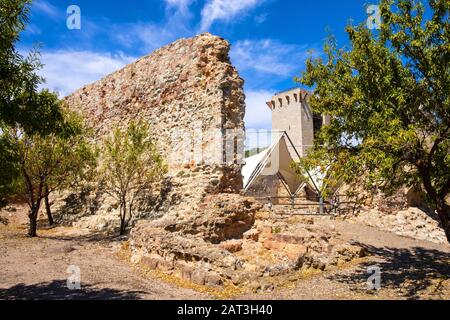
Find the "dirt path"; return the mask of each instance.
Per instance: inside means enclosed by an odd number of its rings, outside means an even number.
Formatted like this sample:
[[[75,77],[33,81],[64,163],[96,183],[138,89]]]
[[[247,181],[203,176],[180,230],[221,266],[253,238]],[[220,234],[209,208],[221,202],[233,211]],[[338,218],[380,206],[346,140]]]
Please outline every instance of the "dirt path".
[[[185,300],[209,298],[204,295],[191,290],[179,288],[156,279],[145,279],[139,272],[117,256],[117,252],[122,243],[121,240],[89,235],[79,236],[79,231],[68,228],[57,228],[50,231],[42,230],[38,232],[40,238],[32,239],[26,237],[25,219],[18,219],[15,215],[8,226],[0,226],[0,299],[181,299]],[[70,274],[66,271],[69,266],[79,266],[81,273],[81,290],[68,290],[67,285],[67,279]],[[18,216],[23,213],[17,211]]]
[[[0,299],[174,299],[209,299],[213,297],[187,289],[180,288],[157,279],[146,279],[135,269],[116,255],[123,240],[85,234],[80,236],[80,230],[62,227],[49,230],[39,230],[40,237],[36,239],[26,238],[26,213],[20,211],[13,214],[3,212],[2,216],[10,218],[10,226],[0,226]],[[320,219],[315,222],[336,230],[344,237],[367,248],[373,255],[345,269],[327,272],[293,283],[292,287],[265,294],[248,294],[238,297],[245,299],[400,299],[417,298],[450,299],[450,247],[446,244],[441,245],[410,239],[362,225],[326,219]],[[377,265],[381,271],[381,291],[367,291],[367,267]],[[81,269],[81,290],[67,290],[67,268],[72,265]]]
[[[393,233],[382,231],[375,228],[359,224],[333,220],[323,219],[315,222],[335,229],[345,238],[351,242],[365,247],[372,255],[356,264],[341,270],[321,274],[296,283],[292,288],[281,290],[274,293],[258,295],[248,295],[243,298],[256,299],[446,299],[450,299],[450,246],[446,244],[439,244],[398,236]],[[368,290],[367,282],[369,275],[368,268],[373,266],[379,267],[381,272],[381,290]]]

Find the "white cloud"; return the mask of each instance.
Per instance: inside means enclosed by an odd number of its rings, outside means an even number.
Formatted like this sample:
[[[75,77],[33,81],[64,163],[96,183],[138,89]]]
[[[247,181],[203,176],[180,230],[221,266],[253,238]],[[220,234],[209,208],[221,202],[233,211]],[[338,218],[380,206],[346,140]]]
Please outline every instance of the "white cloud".
[[[38,1],[33,1],[31,9],[32,11],[35,10],[44,14],[54,19],[64,17],[63,13],[57,8],[56,7],[45,0],[36,0]]]
[[[267,21],[269,15],[268,13],[265,13],[258,15],[254,17],[254,19],[255,23],[260,24],[261,24]]]
[[[131,23],[133,24],[115,26],[115,31],[112,33],[114,38],[127,48],[133,48],[140,47],[145,53],[149,53],[154,50],[171,42],[178,38],[178,33],[174,30],[172,28],[150,23]]]
[[[191,25],[192,14],[189,7],[195,0],[165,0],[166,12],[163,21],[159,22],[137,22],[125,24],[117,24],[113,26],[112,37],[127,48],[134,48],[139,47],[146,54],[154,50],[182,37],[189,37],[193,35],[193,29]]]
[[[25,29],[25,33],[32,35],[40,35],[42,34],[42,30],[36,25],[31,23],[27,25]]]
[[[200,30],[204,31],[208,30],[215,21],[229,21],[233,19],[240,14],[244,15],[248,11],[263,3],[265,0],[208,0],[201,12],[201,23]]]
[[[65,96],[82,87],[87,84],[94,82],[109,74],[134,61],[136,58],[120,54],[102,53],[98,53],[87,51],[55,51],[51,52],[42,52],[42,60],[44,66],[40,73],[47,81],[42,87],[58,92],[60,97]]]
[[[254,90],[249,90],[246,94],[246,106],[245,125],[247,129],[271,129],[271,111],[265,103],[270,100],[273,95],[274,91],[262,90],[252,91]]]
[[[230,54],[232,60],[240,71],[251,70],[262,73],[283,76],[291,76],[304,65],[304,62],[309,55],[307,46],[301,46],[290,44],[286,44],[268,39],[262,40],[247,40],[239,41],[232,46],[232,50]]]
[[[189,7],[193,2],[195,0],[165,0],[166,6],[168,8],[174,8],[184,14],[188,14],[189,12]]]

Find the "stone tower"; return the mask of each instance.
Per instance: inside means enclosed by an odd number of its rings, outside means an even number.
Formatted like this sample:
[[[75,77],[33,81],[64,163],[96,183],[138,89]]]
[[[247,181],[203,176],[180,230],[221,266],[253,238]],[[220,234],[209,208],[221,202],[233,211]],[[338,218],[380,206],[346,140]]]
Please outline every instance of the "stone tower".
[[[272,131],[286,131],[291,139],[300,156],[303,157],[307,154],[307,150],[313,146],[315,134],[319,131],[322,125],[329,123],[329,117],[320,115],[313,114],[312,110],[308,104],[308,97],[311,93],[299,88],[296,88],[277,93],[266,103],[272,111]],[[298,158],[297,153],[290,147],[291,154],[294,159]]]

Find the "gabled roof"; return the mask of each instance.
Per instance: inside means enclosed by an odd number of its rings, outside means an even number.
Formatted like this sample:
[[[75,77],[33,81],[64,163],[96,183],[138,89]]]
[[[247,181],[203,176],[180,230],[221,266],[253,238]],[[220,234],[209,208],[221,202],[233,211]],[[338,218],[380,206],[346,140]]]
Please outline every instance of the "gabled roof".
[[[297,152],[288,135],[286,132],[281,132],[269,148],[254,156],[245,159],[245,164],[242,170],[242,174],[244,178],[244,191],[247,191],[259,176],[272,176],[277,175],[284,183],[291,195],[296,195],[301,188],[305,185],[305,182],[298,178],[296,171],[291,166],[294,160],[288,148],[292,148]],[[320,180],[320,174],[315,172],[314,176],[308,173],[307,183],[318,193],[320,193],[317,180]]]

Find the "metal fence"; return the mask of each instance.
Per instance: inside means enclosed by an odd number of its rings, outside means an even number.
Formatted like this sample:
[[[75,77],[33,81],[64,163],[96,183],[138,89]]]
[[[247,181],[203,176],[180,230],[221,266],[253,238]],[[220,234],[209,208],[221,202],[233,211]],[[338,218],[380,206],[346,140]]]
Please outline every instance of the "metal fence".
[[[258,200],[269,205],[275,213],[285,215],[332,215],[353,214],[360,208],[361,204],[356,198],[345,195],[335,195],[326,199],[318,197],[308,196],[297,196],[293,197],[285,196],[259,197]]]

